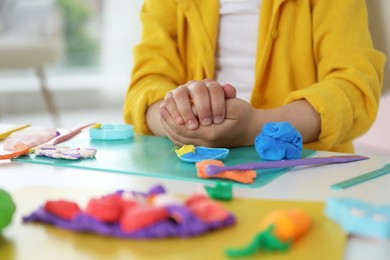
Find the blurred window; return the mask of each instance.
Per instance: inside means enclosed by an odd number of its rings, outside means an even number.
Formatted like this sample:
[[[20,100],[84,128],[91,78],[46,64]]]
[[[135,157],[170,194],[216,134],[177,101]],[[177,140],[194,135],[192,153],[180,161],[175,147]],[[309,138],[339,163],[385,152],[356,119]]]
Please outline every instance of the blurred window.
[[[100,72],[101,66],[102,12],[103,0],[98,0],[0,0],[0,44],[3,39],[12,37],[16,44],[22,44],[26,38],[37,39],[43,35],[49,26],[48,22],[52,24],[56,21],[45,22],[47,26],[40,26],[38,20],[43,20],[38,17],[44,15],[44,10],[48,10],[53,7],[58,9],[61,18],[59,22],[61,23],[60,31],[63,44],[63,52],[60,58],[53,62],[45,66],[49,73],[49,77],[56,76],[80,75],[95,74]],[[7,86],[24,85],[34,77],[34,73],[29,68],[23,69],[18,68],[14,69],[6,69],[0,68],[0,88]],[[31,13],[27,10],[41,10],[43,14]],[[23,37],[16,38],[18,34]],[[25,55],[26,59],[31,56]],[[40,8],[42,7],[51,7],[49,8]],[[21,83],[17,82],[19,78]],[[7,90],[13,90],[8,87]]]
[[[91,69],[95,70],[99,68],[101,45],[102,9],[102,0],[54,0],[61,12],[63,19],[63,30],[65,46],[65,54],[59,66],[60,68],[65,70],[70,69]]]

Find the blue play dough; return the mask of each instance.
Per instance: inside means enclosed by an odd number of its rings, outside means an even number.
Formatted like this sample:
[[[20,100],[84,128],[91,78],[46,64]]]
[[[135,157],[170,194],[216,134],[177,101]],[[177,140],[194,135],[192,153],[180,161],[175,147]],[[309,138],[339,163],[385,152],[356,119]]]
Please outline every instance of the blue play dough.
[[[255,140],[255,148],[261,159],[274,161],[278,160],[287,159],[299,159],[301,155],[302,149],[302,136],[290,123],[286,122],[277,122],[273,123],[268,123],[264,125],[262,130]]]
[[[217,160],[226,158],[228,156],[229,150],[225,148],[213,148],[203,147],[197,146],[199,147],[195,147],[195,153],[191,152],[184,154],[180,157],[179,157],[182,161],[194,163],[197,162],[204,160]]]

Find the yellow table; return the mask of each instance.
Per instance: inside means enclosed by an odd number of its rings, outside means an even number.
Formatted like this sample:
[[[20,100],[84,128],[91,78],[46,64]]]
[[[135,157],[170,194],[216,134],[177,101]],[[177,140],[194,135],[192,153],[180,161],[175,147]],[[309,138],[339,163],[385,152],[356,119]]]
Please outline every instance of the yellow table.
[[[333,236],[340,240],[334,249],[325,244],[326,254],[316,253],[308,259],[332,259],[329,254],[337,253],[339,249],[344,251],[343,258],[347,260],[366,259],[387,260],[390,253],[390,242],[380,242],[351,236],[344,245],[344,236],[338,236],[334,225],[330,222],[321,220],[322,204],[328,197],[348,197],[360,199],[366,202],[376,204],[390,204],[390,174],[344,190],[331,190],[330,185],[354,177],[379,168],[390,162],[390,156],[370,156],[369,160],[343,164],[336,164],[294,168],[261,188],[250,189],[238,187],[234,188],[235,201],[243,201],[228,206],[238,215],[238,225],[230,229],[222,230],[198,238],[184,239],[171,239],[164,241],[133,241],[102,237],[90,234],[80,234],[40,224],[21,224],[21,217],[30,213],[48,199],[65,198],[86,202],[92,196],[97,196],[121,189],[146,191],[154,185],[161,184],[171,193],[185,196],[195,191],[204,191],[204,184],[156,177],[114,173],[110,172],[8,161],[0,161],[0,187],[10,193],[16,202],[18,208],[13,223],[0,234],[0,260],[61,259],[146,259],[150,258],[167,259],[186,259],[190,257],[201,259],[216,259],[220,256],[224,258],[223,250],[228,247],[240,247],[248,244],[253,235],[252,231],[265,213],[273,207],[279,207],[280,201],[290,201],[286,206],[297,205],[304,208],[302,201],[307,201],[308,205],[317,205],[309,211],[314,213],[314,221],[315,225],[308,235],[298,242],[288,254],[300,254],[314,249],[307,245],[312,243],[317,246],[324,242],[322,233],[326,234],[325,239]],[[335,153],[317,151],[317,157],[340,155]],[[271,256],[290,259],[285,253]],[[321,252],[325,249],[320,247]],[[167,251],[162,252],[161,248]]]
[[[90,198],[103,195],[108,192],[89,190],[32,186],[16,190],[13,194],[14,200],[18,207],[13,223],[4,232],[0,252],[0,259],[225,259],[224,250],[229,247],[237,248],[245,246],[250,242],[256,231],[257,225],[263,216],[274,209],[299,208],[305,209],[313,218],[313,226],[307,234],[295,243],[288,252],[270,253],[261,252],[248,259],[257,259],[262,256],[266,259],[322,259],[343,259],[344,249],[346,238],[338,226],[323,215],[323,204],[316,202],[305,202],[273,200],[245,199],[236,199],[223,203],[237,216],[237,225],[231,227],[188,239],[176,238],[140,241],[106,237],[89,233],[78,233],[39,223],[28,223],[24,225],[21,221],[22,217],[30,213],[49,199],[66,199],[76,201],[84,208]]]

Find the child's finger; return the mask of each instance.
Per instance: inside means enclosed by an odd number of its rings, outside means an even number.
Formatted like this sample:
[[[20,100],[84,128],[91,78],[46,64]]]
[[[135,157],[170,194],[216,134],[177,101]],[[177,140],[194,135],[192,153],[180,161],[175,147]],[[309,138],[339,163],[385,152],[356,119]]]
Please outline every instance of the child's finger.
[[[164,100],[164,102],[160,105],[162,106],[169,112],[172,117],[176,122],[178,125],[184,124],[184,120],[181,116],[174,100],[173,96],[171,92],[168,92],[165,97]]]
[[[237,91],[235,87],[229,83],[227,83],[222,86],[224,91],[225,97],[225,99],[235,98],[237,93]]]
[[[192,108],[193,101],[187,85],[182,85],[173,91],[173,99],[180,114],[184,121],[187,128],[191,130],[197,129],[199,125],[198,120],[193,113]],[[196,105],[196,101],[194,101],[195,105]],[[197,109],[198,113],[199,113],[198,107]]]
[[[223,122],[225,118],[225,95],[223,89],[221,85],[215,81],[206,81],[205,83],[207,84],[209,92],[211,107],[212,112],[213,120],[214,123],[219,124]]]
[[[201,125],[206,126],[212,124],[212,113],[210,101],[209,90],[205,82],[201,81],[197,81],[199,82],[194,82],[190,84],[189,83],[188,89],[192,102],[196,109],[198,118]]]

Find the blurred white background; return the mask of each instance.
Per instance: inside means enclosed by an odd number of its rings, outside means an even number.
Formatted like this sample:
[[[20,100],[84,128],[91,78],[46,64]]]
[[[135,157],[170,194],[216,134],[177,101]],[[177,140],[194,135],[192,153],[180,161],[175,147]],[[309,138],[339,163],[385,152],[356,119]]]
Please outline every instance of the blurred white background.
[[[132,47],[138,42],[140,34],[139,10],[143,1],[139,0],[0,0],[0,122],[14,124],[31,123],[38,126],[58,126],[69,128],[92,121],[105,122],[122,122],[122,107],[130,76],[132,55]],[[379,114],[376,122],[370,131],[355,142],[357,153],[390,155],[390,124],[387,113],[390,109],[390,65],[385,67],[385,80]],[[390,18],[385,12],[390,9],[390,0],[368,0],[367,4],[369,9],[370,27],[376,48],[390,56]],[[47,102],[50,96],[59,115],[59,121],[53,120]],[[42,83],[49,91],[42,90]],[[42,82],[42,71],[44,77]]]
[[[122,104],[129,81],[131,68],[132,48],[139,38],[140,32],[138,17],[141,0],[6,0],[0,0],[0,122],[20,123],[24,122],[53,124],[47,109],[46,103],[40,90],[40,82],[33,62],[40,64],[43,55],[48,56],[47,51],[50,46],[49,38],[59,38],[63,46],[57,46],[60,50],[52,54],[52,60],[43,64],[47,86],[59,111],[62,126],[67,127],[78,118],[84,122],[92,115],[96,114],[96,120],[110,120],[99,116],[108,115],[112,116],[112,120],[122,121]],[[61,14],[61,19],[59,28],[52,28],[54,23],[58,23],[50,13],[57,10]],[[46,51],[35,47],[40,44],[46,45]],[[32,61],[27,66],[18,60]],[[48,15],[49,19],[42,19],[43,15]]]

